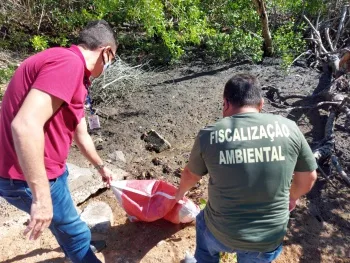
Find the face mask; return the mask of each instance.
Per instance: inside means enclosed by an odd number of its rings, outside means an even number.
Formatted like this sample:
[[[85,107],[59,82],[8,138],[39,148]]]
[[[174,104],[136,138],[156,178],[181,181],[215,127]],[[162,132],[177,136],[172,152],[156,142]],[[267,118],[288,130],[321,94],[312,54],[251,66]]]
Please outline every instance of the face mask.
[[[105,72],[109,67],[111,63],[110,62],[106,62],[108,63],[105,63],[103,67],[103,71],[101,72]]]

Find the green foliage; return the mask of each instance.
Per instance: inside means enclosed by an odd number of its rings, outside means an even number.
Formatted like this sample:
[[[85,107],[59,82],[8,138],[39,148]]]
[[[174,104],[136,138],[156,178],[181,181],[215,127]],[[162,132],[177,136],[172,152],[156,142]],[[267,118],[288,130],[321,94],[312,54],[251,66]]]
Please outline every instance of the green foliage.
[[[207,201],[205,199],[201,198],[200,201],[199,207],[202,211],[204,209],[207,203]]]
[[[291,21],[283,25],[276,29],[273,33],[273,39],[275,47],[276,55],[282,57],[283,61],[282,67],[287,70],[291,65],[295,57],[299,55],[305,50],[306,44],[305,40],[303,38],[303,32],[305,27],[304,23],[295,28],[295,24]]]
[[[262,57],[263,53],[262,46],[262,38],[258,36],[247,33],[242,30],[236,29],[229,34],[225,33],[219,33],[211,37],[206,43],[208,47],[209,52],[212,52],[213,55],[218,57],[224,60],[229,58],[236,57],[241,58],[245,57],[249,57],[253,59],[253,61],[260,61]]]
[[[263,53],[262,48],[263,38],[262,40],[260,29],[259,18],[251,1],[236,0],[238,1],[219,1],[219,4],[215,1],[205,1],[205,9],[208,16],[208,20],[211,25],[213,25],[215,32],[209,36],[206,42],[209,51],[213,56],[218,57],[223,60],[232,58],[233,57],[249,57],[256,61],[260,61]]]
[[[316,0],[310,0],[306,1],[302,0],[275,0],[273,1],[267,1],[268,7],[275,8],[281,12],[285,13],[289,13],[289,14],[294,17],[298,17],[301,13],[302,14],[313,16],[318,15],[318,13],[324,13],[327,11],[327,7],[328,5],[332,5],[332,1]]]
[[[93,0],[60,1],[52,0],[21,1],[3,0],[0,4],[0,47],[17,51],[38,51],[53,46],[66,46],[75,40],[79,31],[88,21],[96,19],[106,19],[118,32],[118,38],[122,51],[132,53],[137,60],[144,57],[151,58],[155,61],[166,63],[178,60],[184,55],[189,55],[188,50],[192,50],[191,54],[196,55],[197,50],[201,49],[201,54],[225,60],[240,57],[249,57],[255,61],[260,61],[263,55],[260,18],[252,1],[240,0],[231,1],[223,0]],[[283,58],[287,66],[305,46],[303,39],[304,27],[301,23],[302,19],[301,15],[306,14],[311,19],[320,14],[326,14],[334,1],[314,0],[275,0],[266,1],[271,30],[277,55]]]
[[[31,40],[32,46],[33,47],[35,51],[42,51],[48,48],[48,42],[46,38],[42,36],[35,35]]]
[[[15,67],[13,66],[9,66],[5,68],[0,68],[0,84],[4,84],[8,83],[12,76],[15,70]]]

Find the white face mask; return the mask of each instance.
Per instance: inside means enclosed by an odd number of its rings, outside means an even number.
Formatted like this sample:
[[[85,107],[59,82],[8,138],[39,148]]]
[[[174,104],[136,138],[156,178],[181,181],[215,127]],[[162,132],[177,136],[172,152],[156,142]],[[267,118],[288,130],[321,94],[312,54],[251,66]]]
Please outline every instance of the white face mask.
[[[108,69],[111,64],[112,63],[108,62],[106,63],[105,63],[103,67],[103,71],[101,72],[104,72]]]

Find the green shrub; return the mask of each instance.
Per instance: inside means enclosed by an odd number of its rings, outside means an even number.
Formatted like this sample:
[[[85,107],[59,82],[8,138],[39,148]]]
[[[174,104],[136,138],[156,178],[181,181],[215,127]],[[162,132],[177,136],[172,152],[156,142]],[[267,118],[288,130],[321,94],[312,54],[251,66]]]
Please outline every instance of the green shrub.
[[[9,66],[5,68],[0,68],[0,84],[6,84],[11,78],[15,70],[15,67],[13,66]]]
[[[287,70],[291,65],[295,57],[296,57],[305,51],[306,46],[306,42],[303,37],[303,32],[306,24],[302,24],[295,28],[293,21],[291,21],[280,27],[276,29],[273,33],[273,42],[275,46],[275,51],[277,56],[282,57],[283,61],[282,67]]]
[[[31,39],[32,47],[33,47],[35,51],[42,51],[48,48],[48,41],[45,37],[36,35]]]

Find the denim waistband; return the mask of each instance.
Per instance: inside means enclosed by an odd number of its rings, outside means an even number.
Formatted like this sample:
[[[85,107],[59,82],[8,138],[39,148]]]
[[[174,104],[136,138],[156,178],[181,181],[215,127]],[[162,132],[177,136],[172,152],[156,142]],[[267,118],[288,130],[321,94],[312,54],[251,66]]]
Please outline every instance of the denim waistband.
[[[26,181],[24,180],[15,179],[9,178],[5,178],[0,176],[0,180],[8,181],[12,184],[13,183],[26,183]],[[47,180],[50,182],[54,182],[58,179],[56,178],[55,179],[51,179]]]

